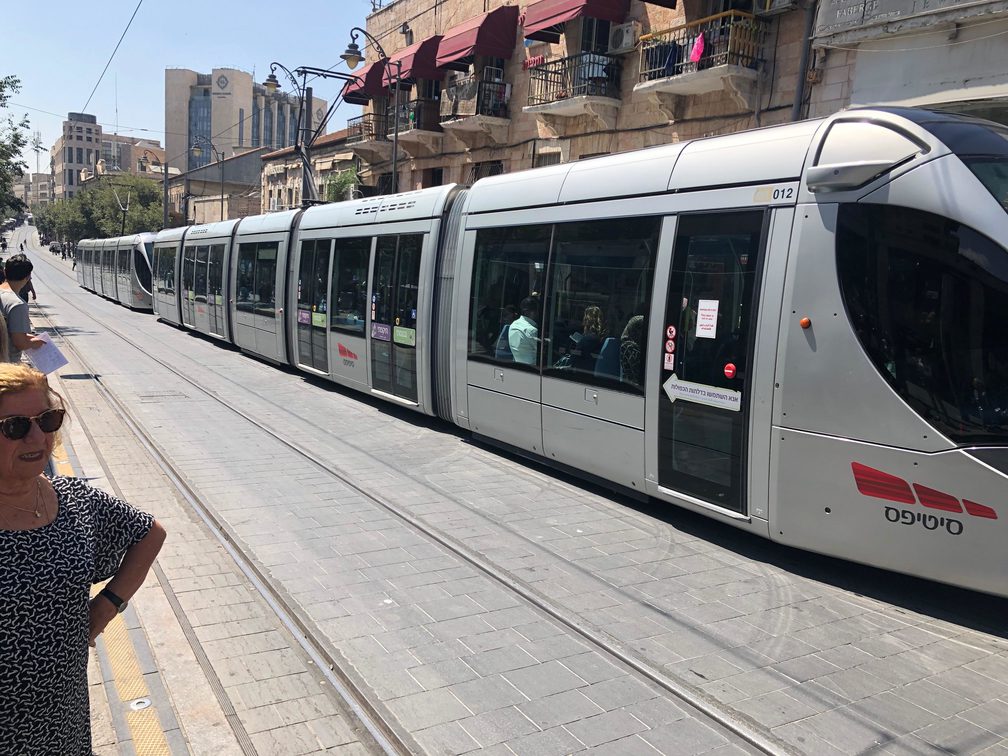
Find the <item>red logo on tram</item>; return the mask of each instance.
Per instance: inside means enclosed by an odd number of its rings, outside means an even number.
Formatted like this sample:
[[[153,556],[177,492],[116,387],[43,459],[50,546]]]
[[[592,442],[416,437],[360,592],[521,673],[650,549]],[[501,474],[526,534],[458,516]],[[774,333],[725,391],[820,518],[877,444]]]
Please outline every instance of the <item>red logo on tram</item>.
[[[357,354],[350,350],[341,343],[337,343],[338,351],[340,357],[351,360],[357,360],[358,358]]]
[[[916,483],[912,484],[896,476],[853,461],[851,465],[856,484],[860,493],[866,496],[906,504],[920,503],[923,507],[956,513],[966,513],[974,517],[998,520],[997,512],[991,507],[965,499],[961,501],[952,495]]]

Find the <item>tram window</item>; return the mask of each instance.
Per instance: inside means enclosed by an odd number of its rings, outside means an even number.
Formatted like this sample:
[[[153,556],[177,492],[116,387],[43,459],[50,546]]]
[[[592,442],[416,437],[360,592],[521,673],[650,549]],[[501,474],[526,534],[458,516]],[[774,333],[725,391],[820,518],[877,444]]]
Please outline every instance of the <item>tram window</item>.
[[[148,242],[144,244],[144,249],[145,255],[138,249],[134,251],[134,266],[138,281],[143,289],[148,292],[152,291],[151,270],[151,262],[153,251],[153,243]]]
[[[257,243],[239,244],[239,251],[237,265],[237,295],[236,309],[240,311],[254,312],[255,282],[255,268],[257,248]]]
[[[117,267],[120,274],[129,275],[129,248],[123,247],[117,250]]]
[[[208,300],[213,304],[222,304],[222,292],[224,272],[223,264],[225,246],[221,244],[211,246],[209,254],[208,277]]]
[[[346,331],[363,335],[367,303],[368,271],[372,241],[370,237],[350,239],[340,239],[336,241],[331,288],[334,305],[331,309],[330,318],[330,329]]]
[[[399,255],[397,277],[396,307],[393,323],[393,339],[398,345],[411,347],[416,345],[416,331],[419,286],[418,286],[423,238],[421,234],[399,236],[398,255]]]
[[[646,328],[644,322],[650,306],[653,273],[660,226],[660,218],[635,218],[558,224],[554,239],[548,323],[544,360],[547,374],[576,381],[608,384],[638,393],[643,391]]]
[[[329,252],[331,245],[331,240],[319,240],[302,242],[299,266],[298,291],[298,310],[310,313],[327,313],[327,299]]]
[[[183,298],[192,298],[194,289],[196,250],[196,246],[187,246],[184,250],[182,272],[182,289],[185,294]]]
[[[552,225],[481,229],[476,237],[469,329],[469,356],[477,359],[538,366],[539,332],[542,321],[542,297],[545,281],[545,272],[552,232]]]
[[[259,243],[256,253],[255,270],[255,294],[256,298],[255,313],[260,316],[276,318],[275,305],[276,264],[278,249],[278,242]]]
[[[205,303],[207,300],[207,277],[208,255],[208,247],[205,245],[199,245],[196,250],[194,283],[195,301]]]
[[[1008,311],[1008,250],[970,228],[942,216],[908,208],[879,205],[846,204],[839,208],[837,239],[837,266],[847,315],[865,351],[882,377],[917,413],[957,443],[1004,443],[1008,430],[1008,331],[1004,327],[1004,313]]]
[[[174,294],[174,270],[176,254],[175,247],[166,247],[155,248],[155,261],[156,271],[155,273],[158,286],[158,292],[164,294]]]

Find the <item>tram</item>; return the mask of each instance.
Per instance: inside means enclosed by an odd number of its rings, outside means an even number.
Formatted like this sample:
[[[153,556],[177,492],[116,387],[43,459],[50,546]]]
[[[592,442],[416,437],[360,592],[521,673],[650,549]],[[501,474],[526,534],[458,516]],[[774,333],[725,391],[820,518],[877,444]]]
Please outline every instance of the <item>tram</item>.
[[[86,239],[78,243],[76,275],[79,284],[83,287],[133,309],[142,310],[152,310],[150,257],[152,252],[155,233],[142,233],[102,240]]]
[[[453,422],[479,437],[655,500],[691,510],[784,544],[994,594],[1007,595],[1008,337],[1000,322],[1008,300],[1008,130],[990,122],[923,110],[876,108],[841,112],[830,117],[481,179],[470,188],[447,186],[159,233],[154,242],[154,311],[160,318],[236,345],[246,352]]]

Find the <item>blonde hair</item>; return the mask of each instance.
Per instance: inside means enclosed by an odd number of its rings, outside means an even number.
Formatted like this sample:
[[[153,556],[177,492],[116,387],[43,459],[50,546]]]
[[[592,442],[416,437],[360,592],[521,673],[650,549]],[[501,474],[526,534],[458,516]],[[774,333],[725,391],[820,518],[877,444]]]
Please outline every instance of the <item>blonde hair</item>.
[[[51,408],[65,408],[64,400],[58,393],[50,387],[46,375],[27,365],[20,363],[1,363],[0,368],[0,402],[7,395],[19,393],[27,390],[38,389],[45,391]]]

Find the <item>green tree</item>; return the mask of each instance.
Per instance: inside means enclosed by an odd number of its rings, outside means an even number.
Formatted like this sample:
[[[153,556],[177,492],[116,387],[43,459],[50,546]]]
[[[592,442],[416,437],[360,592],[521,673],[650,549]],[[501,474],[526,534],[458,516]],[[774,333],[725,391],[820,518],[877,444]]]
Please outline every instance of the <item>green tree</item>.
[[[329,174],[323,181],[321,197],[325,202],[339,202],[350,198],[350,191],[360,183],[357,171],[351,168]]]
[[[45,235],[74,242],[84,238],[106,238],[142,232],[156,232],[162,228],[162,188],[157,182],[127,174],[103,175],[94,180],[71,199],[57,201],[45,207],[35,217],[35,223]]]
[[[25,209],[24,202],[14,194],[14,184],[18,177],[27,170],[27,164],[23,161],[21,153],[27,142],[27,133],[29,125],[27,115],[22,116],[18,122],[12,114],[7,114],[0,122],[0,217],[6,217],[12,212],[20,212]],[[12,95],[20,91],[20,81],[16,76],[8,75],[0,79],[0,113],[6,110]]]

